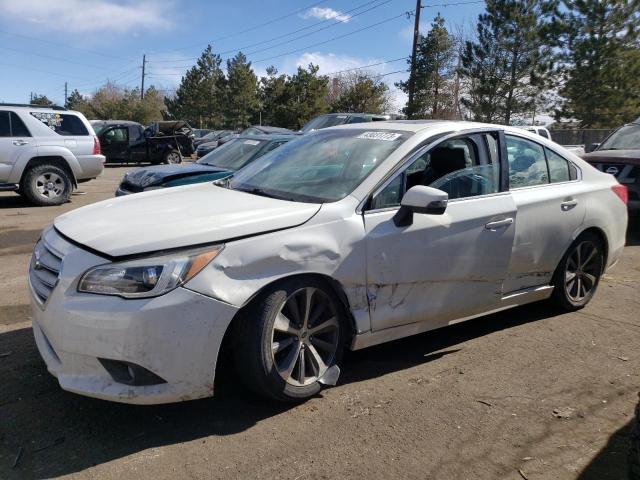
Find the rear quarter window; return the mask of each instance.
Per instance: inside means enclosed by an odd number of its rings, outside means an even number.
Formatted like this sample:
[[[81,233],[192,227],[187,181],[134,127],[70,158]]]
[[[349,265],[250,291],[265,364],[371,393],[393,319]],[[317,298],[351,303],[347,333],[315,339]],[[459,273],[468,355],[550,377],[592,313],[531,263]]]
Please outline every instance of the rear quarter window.
[[[89,132],[81,119],[75,115],[69,114],[63,114],[55,112],[31,112],[31,115],[39,120],[50,128],[59,135],[64,136],[88,136]]]

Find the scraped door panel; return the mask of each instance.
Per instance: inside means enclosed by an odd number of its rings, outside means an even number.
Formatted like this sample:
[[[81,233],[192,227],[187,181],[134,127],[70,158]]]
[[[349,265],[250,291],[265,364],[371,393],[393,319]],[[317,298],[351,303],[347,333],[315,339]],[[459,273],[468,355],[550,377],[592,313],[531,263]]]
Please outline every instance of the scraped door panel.
[[[450,202],[444,215],[413,214],[413,224],[407,227],[396,227],[392,219],[396,211],[367,212],[364,216],[367,237],[367,285],[372,327],[373,331],[416,322],[431,322],[434,327],[445,325],[451,320],[482,312],[497,305],[502,297],[502,285],[505,280],[513,243],[516,219],[515,203],[509,193],[484,197],[477,197]],[[493,229],[492,222],[500,222]]]
[[[504,287],[506,293],[549,283],[559,262],[584,220],[586,209],[587,186],[582,182],[569,182],[512,190],[512,194],[518,210],[518,223],[516,227],[514,244],[508,276]]]

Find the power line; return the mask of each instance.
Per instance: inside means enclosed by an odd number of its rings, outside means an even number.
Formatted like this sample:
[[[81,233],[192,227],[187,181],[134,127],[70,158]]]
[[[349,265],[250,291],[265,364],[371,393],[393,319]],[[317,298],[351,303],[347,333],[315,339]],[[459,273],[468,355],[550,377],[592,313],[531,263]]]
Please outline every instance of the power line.
[[[285,52],[269,57],[252,61],[252,63],[260,63],[285,56],[290,54],[295,53],[332,42],[361,32],[392,21],[405,16],[414,14],[414,11],[407,11],[397,15],[393,16],[376,23],[364,27],[347,33],[324,41],[312,44],[296,49]]]
[[[210,40],[210,41],[206,43],[213,43],[230,38],[252,31],[277,22],[284,19],[292,16],[323,3],[329,0],[320,0],[301,8],[295,10],[286,14],[276,18],[257,25],[255,25],[246,29],[242,30]],[[178,51],[180,50],[184,50],[198,46],[204,43],[199,43],[174,49]]]
[[[57,61],[62,62],[70,63],[86,67],[95,68],[105,70],[109,70],[106,67],[93,65],[66,59],[64,58],[47,55],[27,51],[4,46],[0,46],[0,49],[22,53],[48,59]]]
[[[49,44],[59,46],[66,48],[73,49],[90,53],[110,58],[121,60],[131,60],[107,54],[97,51],[74,46],[62,43],[30,36],[7,31],[3,30],[0,30],[1,34],[8,35],[38,41]]]
[[[353,9],[343,12],[343,15],[349,15],[347,19],[337,20],[331,24],[300,36],[288,39],[289,40],[262,49],[251,52],[247,52],[247,55],[258,53],[314,34],[327,29],[344,23],[348,23],[351,19],[361,15],[390,2],[392,0],[371,0],[355,7]],[[217,53],[220,55],[241,51],[245,49],[266,44],[309,29],[331,21],[331,19],[326,19],[308,26],[258,42],[219,52]],[[186,57],[188,58],[175,59],[171,60],[167,59],[153,60],[149,63],[172,63],[192,60],[196,60],[201,57]],[[381,2],[364,11],[351,15],[350,14],[365,7],[378,2]]]

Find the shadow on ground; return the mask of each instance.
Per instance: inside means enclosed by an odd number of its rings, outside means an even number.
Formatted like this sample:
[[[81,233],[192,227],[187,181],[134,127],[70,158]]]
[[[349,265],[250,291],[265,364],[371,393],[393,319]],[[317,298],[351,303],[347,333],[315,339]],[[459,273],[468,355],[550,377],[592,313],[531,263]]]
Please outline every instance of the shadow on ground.
[[[627,461],[629,454],[630,444],[629,439],[632,426],[632,421],[614,433],[609,439],[607,444],[587,466],[580,474],[577,480],[624,480],[627,478],[626,474],[628,470]],[[630,476],[629,480],[640,480],[640,477],[631,478]]]
[[[150,448],[213,436],[223,436],[247,430],[262,420],[282,413],[293,406],[271,404],[246,391],[233,381],[228,368],[222,367],[217,380],[215,398],[170,405],[152,406],[136,406],[119,404],[87,398],[62,391],[54,378],[49,375],[37,352],[30,329],[25,328],[0,334],[0,377],[2,381],[0,396],[0,478],[48,478],[75,472]],[[480,318],[466,323],[400,340],[346,355],[341,384],[355,383],[437,360],[457,350],[456,346],[471,339],[557,315],[556,311],[545,304],[535,304]],[[17,465],[12,467],[20,451]]]

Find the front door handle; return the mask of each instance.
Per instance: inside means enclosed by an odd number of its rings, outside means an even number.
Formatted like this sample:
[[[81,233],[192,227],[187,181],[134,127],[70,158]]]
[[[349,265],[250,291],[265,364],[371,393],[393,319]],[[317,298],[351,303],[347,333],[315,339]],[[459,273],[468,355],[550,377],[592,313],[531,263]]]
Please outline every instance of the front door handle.
[[[17,146],[21,146],[29,144],[27,143],[29,142],[20,139],[18,140],[13,140],[13,145]]]
[[[571,200],[567,200],[561,203],[561,207],[562,211],[567,211],[571,209],[577,205],[578,204],[577,200],[573,199],[569,199]]]
[[[497,230],[497,229],[510,226],[514,222],[513,218],[507,218],[502,220],[490,222],[485,225],[485,228],[489,230]]]

